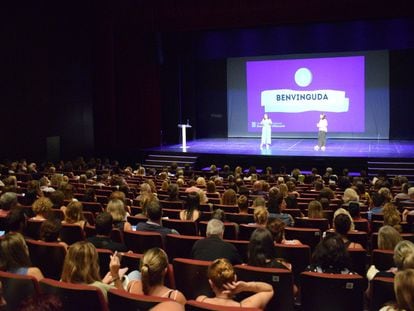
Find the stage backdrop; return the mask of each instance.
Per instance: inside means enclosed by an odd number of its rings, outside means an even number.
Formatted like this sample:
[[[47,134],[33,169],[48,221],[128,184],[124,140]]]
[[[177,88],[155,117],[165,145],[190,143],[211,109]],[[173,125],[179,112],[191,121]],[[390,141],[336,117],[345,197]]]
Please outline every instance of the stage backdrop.
[[[254,137],[260,135],[263,115],[267,113],[272,120],[272,137],[314,137],[317,130],[316,124],[321,113],[327,114],[329,136],[340,138],[355,138],[388,139],[389,135],[389,76],[388,53],[384,51],[372,51],[368,52],[324,54],[310,54],[245,58],[229,58],[227,64],[228,102],[228,137]]]

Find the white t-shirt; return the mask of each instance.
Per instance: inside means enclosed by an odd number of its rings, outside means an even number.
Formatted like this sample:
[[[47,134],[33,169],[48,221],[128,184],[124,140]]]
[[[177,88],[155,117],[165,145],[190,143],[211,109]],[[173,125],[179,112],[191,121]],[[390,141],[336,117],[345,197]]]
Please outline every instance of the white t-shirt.
[[[322,119],[318,122],[317,126],[319,129],[319,131],[322,131],[327,132],[328,123],[327,119]]]

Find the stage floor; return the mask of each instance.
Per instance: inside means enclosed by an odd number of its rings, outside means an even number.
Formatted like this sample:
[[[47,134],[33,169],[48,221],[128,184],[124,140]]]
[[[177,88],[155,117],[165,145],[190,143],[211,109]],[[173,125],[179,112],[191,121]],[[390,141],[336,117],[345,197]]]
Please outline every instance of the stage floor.
[[[196,154],[220,154],[243,155],[279,156],[324,157],[343,157],[366,158],[389,158],[410,159],[414,158],[414,141],[398,140],[357,140],[329,139],[325,151],[315,151],[314,147],[317,142],[315,139],[273,139],[272,144],[268,149],[264,148],[260,149],[260,140],[251,138],[219,138],[215,139],[200,139],[187,142],[187,148],[183,150],[180,144],[172,145],[167,145],[150,149],[151,151],[174,152],[178,152]]]

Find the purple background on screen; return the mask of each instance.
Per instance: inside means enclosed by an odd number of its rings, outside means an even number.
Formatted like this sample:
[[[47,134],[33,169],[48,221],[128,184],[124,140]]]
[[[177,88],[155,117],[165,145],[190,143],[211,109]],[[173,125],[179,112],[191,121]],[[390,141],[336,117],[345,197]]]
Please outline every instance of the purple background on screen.
[[[349,111],[340,113],[326,112],[328,123],[328,132],[365,132],[365,91],[364,56],[352,56],[350,57],[339,57],[304,59],[257,61],[247,61],[246,66],[248,112],[248,132],[260,132],[262,128],[252,128],[252,122],[261,122],[264,112],[264,108],[261,104],[261,92],[265,90],[288,89],[306,91],[330,89],[331,90],[345,91],[345,95],[349,100]],[[317,132],[316,124],[319,120],[320,111],[311,111],[298,113],[268,113],[273,122],[285,124],[285,128],[275,127],[271,128],[273,133],[282,132]],[[308,68],[312,73],[312,83],[306,87],[299,87],[295,81],[295,72],[302,67]]]

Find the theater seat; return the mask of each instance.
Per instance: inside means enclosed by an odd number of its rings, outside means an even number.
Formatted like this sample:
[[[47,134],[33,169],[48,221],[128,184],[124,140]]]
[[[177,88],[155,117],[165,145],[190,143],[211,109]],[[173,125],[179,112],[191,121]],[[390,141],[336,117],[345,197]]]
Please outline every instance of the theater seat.
[[[174,229],[181,234],[186,235],[194,235],[192,236],[198,235],[197,224],[195,221],[188,220],[170,219],[163,219],[162,222],[163,226],[172,229]]]
[[[127,311],[148,310],[156,305],[161,302],[168,301],[172,301],[169,299],[160,297],[143,295],[133,294],[127,292],[122,290],[116,289],[111,289],[108,293],[108,306],[111,311]]]
[[[90,311],[94,310],[109,311],[108,306],[100,289],[93,286],[75,284],[44,278],[39,283],[41,293],[53,294],[59,296],[62,301],[64,311]]]
[[[329,220],[325,218],[306,218],[296,217],[295,220],[295,227],[302,228],[316,228],[323,232],[329,229]]]
[[[289,240],[296,239],[300,241],[304,244],[310,246],[311,250],[313,250],[320,241],[321,237],[321,233],[320,229],[308,228],[307,228],[285,227],[285,236],[287,240]]]
[[[302,310],[311,311],[329,311],[333,310],[338,311],[363,310],[364,306],[364,292],[367,286],[367,280],[358,275],[351,275],[331,274],[311,272],[303,272],[300,276]]]
[[[236,265],[234,268],[238,278],[238,280],[242,280],[247,282],[254,281],[261,281],[272,285],[274,291],[274,295],[267,305],[266,310],[294,311],[293,284],[293,279],[292,272],[286,269],[265,268],[246,265]],[[245,297],[252,295],[250,293]]]
[[[166,251],[171,262],[175,258],[191,258],[191,254],[192,248],[194,244],[197,240],[203,239],[203,237],[197,236],[181,235],[171,234],[166,235]]]
[[[394,289],[394,278],[376,277],[371,281],[371,299],[370,310],[379,310],[386,303],[391,302],[395,302],[396,300]]]
[[[393,256],[395,251],[391,250],[386,250],[374,249],[372,252],[371,257],[372,261],[371,262],[377,269],[381,271],[385,271],[395,266]]]
[[[294,282],[297,284],[299,281],[299,277],[300,273],[304,271],[308,267],[310,263],[311,253],[310,247],[307,245],[294,245],[276,244],[275,247],[276,253],[276,257],[284,259],[292,265],[292,270],[294,278]]]
[[[0,271],[0,278],[2,294],[3,298],[5,299],[7,304],[3,310],[12,311],[17,310],[22,301],[26,299],[30,296],[39,294],[39,285],[37,281],[34,277],[26,275],[21,275]]]
[[[203,302],[199,302],[194,300],[188,300],[185,306],[185,310],[190,311],[204,311],[208,310],[219,311],[241,311],[239,310],[248,311],[258,311],[262,309],[252,308],[248,308],[242,307],[244,308],[236,307],[232,307],[215,305]]]
[[[160,233],[153,232],[139,231],[134,231],[124,230],[124,239],[125,243],[129,250],[131,250],[136,253],[143,253],[147,250],[154,247],[164,248],[163,241]]]
[[[205,261],[190,259],[179,258],[175,258],[173,261],[174,276],[176,283],[176,288],[182,292],[187,299],[196,299],[200,295],[205,295],[209,296],[213,295],[210,285],[207,278],[207,272],[208,266],[212,263],[209,261]]]

